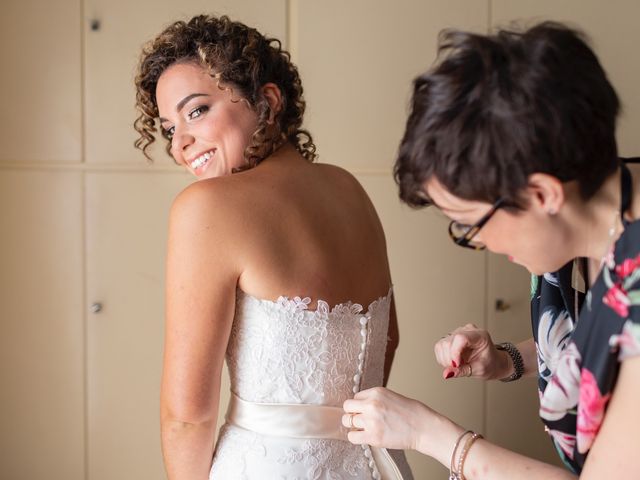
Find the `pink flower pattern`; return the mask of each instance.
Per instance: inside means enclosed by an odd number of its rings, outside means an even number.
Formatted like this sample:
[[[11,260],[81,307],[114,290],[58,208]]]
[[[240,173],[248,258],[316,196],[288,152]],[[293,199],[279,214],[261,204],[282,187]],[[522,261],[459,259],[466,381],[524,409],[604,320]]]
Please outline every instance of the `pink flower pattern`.
[[[574,451],[576,443],[576,436],[558,430],[546,429],[546,430],[551,437],[556,447],[560,449],[567,457],[573,460],[574,458]]]
[[[578,452],[585,453],[590,449],[603,421],[605,407],[611,396],[610,393],[604,396],[600,392],[597,382],[593,374],[588,370],[583,367],[580,382],[579,398],[577,420],[577,442]]]
[[[630,275],[638,266],[638,258],[634,259],[628,259],[624,260],[622,264],[615,266],[615,271],[618,276],[624,278]]]
[[[628,317],[630,301],[626,292],[619,283],[616,283],[607,291],[603,299],[603,303],[613,309],[620,317],[624,318]]]
[[[617,381],[620,364],[630,358],[640,356],[640,221],[625,224],[625,230],[603,260],[602,270],[597,280],[584,297],[576,296],[582,302],[578,319],[574,313],[574,307],[566,293],[571,287],[569,280],[577,263],[567,265],[559,271],[539,277],[532,295],[532,308],[539,369],[540,416],[564,463],[576,474],[580,473],[601,429]]]

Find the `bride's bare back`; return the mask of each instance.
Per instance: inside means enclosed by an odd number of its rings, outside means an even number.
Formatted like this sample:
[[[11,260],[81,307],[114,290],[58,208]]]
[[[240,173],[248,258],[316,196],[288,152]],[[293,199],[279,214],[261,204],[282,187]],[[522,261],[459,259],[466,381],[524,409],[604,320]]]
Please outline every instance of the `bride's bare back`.
[[[222,256],[233,270],[225,284],[237,284],[240,289],[259,298],[274,299],[281,295],[291,296],[302,295],[324,300],[331,304],[350,300],[365,304],[386,293],[391,283],[383,231],[376,213],[365,191],[351,174],[336,166],[310,163],[299,156],[293,148],[285,147],[255,168],[235,175],[198,182],[183,192],[178,202],[190,201],[186,197],[198,197],[193,208],[199,209],[198,219],[214,228],[205,230],[202,235],[209,235],[212,247],[198,253],[199,261],[216,263]]]
[[[336,304],[348,300],[356,301],[365,305],[388,291],[390,280],[384,236],[379,220],[367,195],[354,177],[343,169],[331,165],[310,163],[303,159],[291,148],[286,148],[254,169],[225,179],[224,185],[220,185],[228,201],[223,205],[211,206],[212,210],[225,209],[228,213],[228,224],[216,234],[228,236],[238,247],[239,288],[259,298],[274,299],[281,295],[291,296],[302,295]],[[214,179],[209,186],[213,190],[218,186]],[[214,256],[222,252],[211,252]]]

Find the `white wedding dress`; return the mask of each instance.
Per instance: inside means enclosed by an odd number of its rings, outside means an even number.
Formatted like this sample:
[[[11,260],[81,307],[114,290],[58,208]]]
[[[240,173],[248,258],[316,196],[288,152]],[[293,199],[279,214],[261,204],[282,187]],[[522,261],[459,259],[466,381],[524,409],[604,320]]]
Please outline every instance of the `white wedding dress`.
[[[397,478],[413,480],[403,452],[389,451],[395,462],[394,470],[399,476],[387,477],[384,473],[385,468],[369,446],[354,445],[346,441],[346,429],[340,425],[343,402],[359,390],[382,385],[392,289],[386,295],[371,303],[365,311],[361,305],[348,302],[330,308],[326,302],[318,300],[316,310],[308,310],[310,299],[280,297],[277,301],[260,300],[238,290],[235,315],[226,356],[231,381],[232,403],[227,413],[227,422],[221,428],[210,475],[210,480],[353,480]]]

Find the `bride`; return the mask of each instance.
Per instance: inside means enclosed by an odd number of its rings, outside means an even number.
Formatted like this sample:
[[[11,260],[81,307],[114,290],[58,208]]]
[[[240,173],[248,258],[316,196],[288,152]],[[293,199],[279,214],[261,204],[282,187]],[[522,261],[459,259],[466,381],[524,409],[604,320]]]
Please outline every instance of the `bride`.
[[[165,349],[161,396],[161,426],[164,463],[170,480],[225,479],[412,479],[402,453],[352,445],[346,441],[347,428],[341,426],[342,404],[357,391],[386,383],[398,337],[384,234],[370,199],[352,175],[333,165],[313,163],[316,154],[310,135],[301,128],[304,105],[298,72],[277,40],[264,37],[254,29],[228,19],[202,15],[169,26],[144,48],[136,77],[138,118],[134,125],[140,136],[135,145],[144,152],[155,139],[157,122],[172,157],[199,179],[178,195],[171,209],[167,261]],[[231,380],[232,398],[217,442],[214,446],[222,364],[226,354]]]

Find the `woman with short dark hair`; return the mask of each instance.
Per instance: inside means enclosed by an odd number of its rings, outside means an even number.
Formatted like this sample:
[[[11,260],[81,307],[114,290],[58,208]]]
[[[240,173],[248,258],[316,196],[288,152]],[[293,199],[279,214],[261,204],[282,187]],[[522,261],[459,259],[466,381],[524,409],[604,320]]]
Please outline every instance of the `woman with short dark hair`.
[[[457,245],[504,254],[534,274],[532,294],[533,339],[523,343],[494,345],[488,332],[467,324],[438,341],[434,350],[446,378],[468,376],[509,381],[538,372],[541,419],[568,471],[504,450],[423,405],[382,388],[364,391],[344,403],[343,424],[354,426],[349,440],[396,448],[414,448],[450,467],[452,479],[527,479],[574,478],[574,473],[590,480],[611,477],[640,478],[640,462],[636,461],[634,441],[640,422],[635,412],[640,390],[640,172],[632,160],[619,159],[614,134],[620,103],[600,64],[580,32],[550,21],[521,32],[503,30],[489,36],[449,30],[441,36],[439,63],[415,81],[412,107],[394,171],[402,200],[413,206],[435,205],[452,220],[448,231]]]

